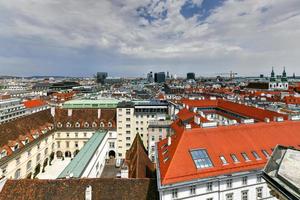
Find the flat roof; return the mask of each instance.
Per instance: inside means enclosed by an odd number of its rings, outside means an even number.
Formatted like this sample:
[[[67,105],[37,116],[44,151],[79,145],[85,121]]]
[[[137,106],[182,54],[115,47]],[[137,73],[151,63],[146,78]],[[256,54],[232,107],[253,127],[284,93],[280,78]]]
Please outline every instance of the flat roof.
[[[58,177],[59,178],[65,178],[71,174],[69,173],[73,173],[73,177],[79,178],[82,174],[87,166],[89,164],[90,160],[95,153],[102,142],[107,133],[107,131],[98,131],[93,134],[93,135],[89,140],[83,147],[75,157],[67,166],[61,173]]]
[[[100,108],[116,108],[119,102],[119,100],[115,99],[99,99],[95,100],[85,99],[75,99],[77,100],[72,100],[68,101],[63,104],[63,108]]]

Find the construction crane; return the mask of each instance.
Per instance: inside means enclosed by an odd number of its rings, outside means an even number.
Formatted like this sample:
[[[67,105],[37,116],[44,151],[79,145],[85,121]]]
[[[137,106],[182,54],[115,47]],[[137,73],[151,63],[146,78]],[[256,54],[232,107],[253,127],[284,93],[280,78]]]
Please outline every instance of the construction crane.
[[[217,75],[221,76],[226,75],[227,76],[228,74],[231,80],[235,78],[235,76],[239,73],[236,73],[232,71],[228,72],[230,73],[217,73]]]

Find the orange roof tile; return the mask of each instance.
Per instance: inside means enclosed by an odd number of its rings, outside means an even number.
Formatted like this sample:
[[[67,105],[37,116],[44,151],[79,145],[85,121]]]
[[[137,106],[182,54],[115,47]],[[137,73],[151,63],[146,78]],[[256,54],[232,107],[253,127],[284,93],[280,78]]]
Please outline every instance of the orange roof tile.
[[[44,101],[39,99],[34,99],[36,100],[29,100],[24,102],[25,107],[27,108],[31,108],[40,107],[48,104]]]

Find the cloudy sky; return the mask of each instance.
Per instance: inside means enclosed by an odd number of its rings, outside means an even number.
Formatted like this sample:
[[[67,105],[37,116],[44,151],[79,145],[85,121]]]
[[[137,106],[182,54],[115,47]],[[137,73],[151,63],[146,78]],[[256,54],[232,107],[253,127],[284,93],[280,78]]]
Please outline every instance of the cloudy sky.
[[[0,0],[0,75],[55,75],[90,76],[98,71],[107,71],[112,76],[143,76],[150,71],[169,71],[174,74],[182,75],[189,71],[194,71],[198,75],[213,75],[233,70],[241,75],[249,75],[268,74],[274,65],[276,73],[280,73],[285,65],[290,76],[294,72],[300,76],[300,0],[130,0]]]

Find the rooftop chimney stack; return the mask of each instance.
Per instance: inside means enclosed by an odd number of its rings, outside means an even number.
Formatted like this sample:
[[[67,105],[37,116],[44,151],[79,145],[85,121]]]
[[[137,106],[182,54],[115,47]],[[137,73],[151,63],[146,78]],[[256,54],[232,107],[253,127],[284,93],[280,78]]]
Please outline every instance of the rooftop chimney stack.
[[[55,117],[55,107],[51,107],[50,111],[51,109],[51,113],[52,117]]]
[[[98,109],[98,119],[102,118],[101,117],[101,109]]]
[[[72,109],[68,109],[68,117],[71,117],[72,115]]]

